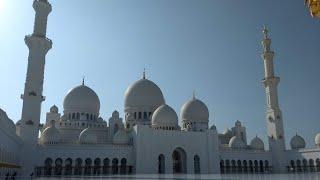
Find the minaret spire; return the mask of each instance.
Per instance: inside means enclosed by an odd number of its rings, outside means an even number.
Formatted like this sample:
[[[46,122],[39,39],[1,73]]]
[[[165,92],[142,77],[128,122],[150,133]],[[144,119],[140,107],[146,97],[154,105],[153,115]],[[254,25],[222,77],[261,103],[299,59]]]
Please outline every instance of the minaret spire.
[[[278,92],[277,87],[280,81],[279,77],[275,76],[274,69],[274,62],[273,64],[274,53],[271,49],[271,40],[269,37],[269,33],[268,29],[264,25],[263,32],[264,37],[262,43],[263,49],[262,58],[264,62],[264,67],[265,73],[264,78],[262,82],[264,84],[267,102],[266,118],[267,122],[267,127],[269,139],[269,144],[271,152],[273,153],[275,158],[273,162],[274,162],[273,166],[277,168],[273,169],[279,169],[279,172],[284,172],[285,164],[284,166],[285,161],[282,154],[285,150],[285,143],[283,123],[282,117],[282,113],[279,106],[278,97]]]

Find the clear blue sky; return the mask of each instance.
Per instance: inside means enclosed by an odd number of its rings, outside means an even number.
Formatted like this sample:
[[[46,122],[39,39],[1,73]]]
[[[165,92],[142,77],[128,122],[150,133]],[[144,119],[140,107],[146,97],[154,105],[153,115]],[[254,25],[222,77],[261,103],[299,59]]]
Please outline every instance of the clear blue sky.
[[[266,140],[265,103],[264,89],[261,83],[263,76],[263,63],[260,56],[261,52],[262,27],[265,23],[270,29],[273,49],[276,53],[275,60],[276,72],[282,79],[279,87],[280,105],[283,112],[287,143],[296,132],[305,137],[309,146],[314,144],[315,133],[320,132],[319,81],[320,73],[320,20],[311,18],[302,0],[234,0],[230,1],[204,0],[70,0],[64,1],[50,0],[54,10],[50,15],[48,25],[48,37],[53,40],[53,48],[47,55],[44,86],[44,94],[47,98],[42,107],[41,121],[45,122],[45,113],[54,103],[62,110],[63,99],[69,89],[80,84],[82,76],[86,75],[86,84],[96,91],[101,101],[101,116],[107,120],[115,108],[123,114],[124,94],[126,88],[141,77],[143,68],[147,68],[147,77],[159,85],[163,92],[167,103],[179,113],[183,103],[191,97],[194,89],[197,93],[197,97],[206,103],[210,111],[210,124],[215,124],[220,132],[234,125],[235,120],[241,120],[247,128],[249,140],[256,134]],[[23,41],[24,36],[32,32],[34,17],[31,0],[0,0],[0,108],[4,109],[15,122],[20,118],[22,103],[19,96],[23,91],[26,71],[28,50]]]

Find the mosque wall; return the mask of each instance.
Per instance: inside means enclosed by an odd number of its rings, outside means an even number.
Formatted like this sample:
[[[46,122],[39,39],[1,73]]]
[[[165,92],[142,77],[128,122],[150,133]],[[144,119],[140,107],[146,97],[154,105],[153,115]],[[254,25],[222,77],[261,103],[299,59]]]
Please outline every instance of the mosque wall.
[[[182,169],[182,173],[188,173],[192,174],[195,173],[195,160],[198,155],[200,162],[200,173],[204,174],[209,173],[219,173],[218,164],[218,145],[217,132],[214,130],[210,130],[202,132],[191,132],[168,130],[156,130],[148,126],[143,125],[139,125],[134,128],[136,136],[134,138],[134,142],[136,157],[136,173],[159,173],[159,156],[164,155],[164,169],[166,174],[174,173],[174,151],[176,150],[180,152],[180,156],[185,157],[185,161],[180,164],[186,168]]]

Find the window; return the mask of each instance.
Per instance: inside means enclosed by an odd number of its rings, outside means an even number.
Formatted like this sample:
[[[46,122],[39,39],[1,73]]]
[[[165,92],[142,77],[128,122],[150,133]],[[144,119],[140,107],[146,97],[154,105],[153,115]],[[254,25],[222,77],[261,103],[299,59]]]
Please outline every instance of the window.
[[[140,111],[138,114],[138,118],[141,119],[142,117],[142,113]]]
[[[144,119],[145,119],[149,118],[147,116],[147,112],[144,112]]]
[[[137,119],[137,113],[135,111],[134,115],[134,119]]]

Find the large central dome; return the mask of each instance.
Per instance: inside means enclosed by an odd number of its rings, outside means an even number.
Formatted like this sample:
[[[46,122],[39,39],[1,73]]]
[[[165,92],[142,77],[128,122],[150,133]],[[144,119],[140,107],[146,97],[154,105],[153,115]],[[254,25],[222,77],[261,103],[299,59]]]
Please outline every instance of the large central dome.
[[[133,85],[129,86],[125,93],[125,108],[146,107],[154,107],[156,108],[166,103],[165,102],[165,101],[162,93],[159,87],[153,82],[147,79],[143,78],[143,79],[136,81]]]
[[[100,105],[100,101],[96,93],[90,88],[84,85],[80,85],[70,90],[66,96],[63,104],[65,113],[76,112],[90,113],[99,115]]]

